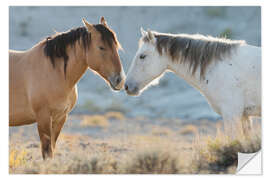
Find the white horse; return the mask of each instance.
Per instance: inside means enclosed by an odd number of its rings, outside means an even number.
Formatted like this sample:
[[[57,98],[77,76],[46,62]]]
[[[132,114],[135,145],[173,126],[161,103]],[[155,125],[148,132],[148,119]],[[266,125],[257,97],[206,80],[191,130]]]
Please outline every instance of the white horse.
[[[159,79],[166,71],[172,71],[187,82],[205,96],[212,109],[223,117],[225,130],[232,138],[238,130],[238,124],[242,126],[242,131],[245,135],[249,135],[252,125],[252,121],[249,117],[256,116],[261,116],[261,48],[246,44],[245,41],[239,41],[210,37],[211,36],[179,34],[175,35],[171,34],[160,33],[148,30],[148,33],[141,28],[142,37],[139,42],[139,47],[128,73],[125,85],[126,92],[130,95],[138,95],[155,80]]]

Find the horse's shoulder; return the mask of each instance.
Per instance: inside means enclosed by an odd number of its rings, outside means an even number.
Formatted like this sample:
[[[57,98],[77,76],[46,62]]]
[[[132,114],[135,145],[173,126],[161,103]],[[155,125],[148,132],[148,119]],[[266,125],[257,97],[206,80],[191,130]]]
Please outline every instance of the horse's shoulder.
[[[73,89],[72,89],[70,94],[69,97],[69,102],[70,106],[69,111],[71,111],[75,105],[77,101],[78,97],[77,86],[76,84]]]
[[[78,97],[77,86],[78,85],[75,85],[70,94],[70,97],[71,101],[76,101]]]

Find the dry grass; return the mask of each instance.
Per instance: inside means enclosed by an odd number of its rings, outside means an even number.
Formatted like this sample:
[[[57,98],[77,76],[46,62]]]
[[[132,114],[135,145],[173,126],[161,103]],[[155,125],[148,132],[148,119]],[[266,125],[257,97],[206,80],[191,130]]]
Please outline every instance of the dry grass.
[[[154,126],[152,129],[152,130],[151,134],[157,136],[167,136],[172,135],[173,132],[172,131],[170,128],[162,127],[158,126]]]
[[[124,120],[125,118],[124,114],[120,112],[110,111],[112,112],[107,112],[105,115],[106,118],[109,119],[120,120]]]
[[[179,157],[169,152],[163,152],[155,149],[155,150],[138,153],[129,160],[124,168],[125,173],[132,174],[174,174],[179,173],[180,168],[179,161]]]
[[[124,120],[125,118],[125,116],[120,112],[116,112],[110,111],[112,112],[108,112],[104,115],[84,115],[80,123],[80,126],[85,127],[94,127],[107,128],[110,124],[109,120]]]
[[[106,157],[94,157],[87,161],[79,160],[79,161],[72,164],[69,167],[64,173],[73,174],[90,174],[88,173],[95,174],[113,174],[118,172],[118,165],[116,160],[114,159]]]
[[[207,174],[212,173],[217,174],[228,173],[235,174],[237,163],[237,152],[251,153],[260,150],[261,144],[260,128],[255,129],[254,133],[248,138],[239,135],[238,139],[232,140],[219,130],[215,137],[199,135],[193,126],[188,125],[184,129],[182,134],[177,131],[170,130],[170,132],[165,128],[156,127],[148,134],[141,134],[129,135],[121,137],[115,137],[104,139],[96,139],[86,136],[61,133],[55,154],[54,159],[44,162],[41,158],[40,148],[38,140],[25,143],[25,140],[21,139],[15,134],[15,139],[11,138],[9,164],[10,173],[15,174],[21,173],[40,174],[174,174],[178,173],[183,174]],[[81,121],[94,126],[98,123],[100,127],[109,126],[107,118],[113,116],[110,112],[107,116],[87,116]],[[191,142],[187,139],[187,133],[197,137]],[[114,117],[121,116],[113,114]]]
[[[219,131],[215,138],[208,137],[204,137],[198,138],[196,143],[194,144],[196,157],[193,160],[193,167],[196,173],[235,173],[236,168],[237,166],[237,162],[238,152],[247,153],[253,153],[259,151],[261,148],[261,133],[260,129],[256,129],[250,137],[245,137],[240,135],[236,136],[239,138],[233,140]]]
[[[107,116],[99,115],[95,115],[89,116],[89,115],[87,116],[83,116],[83,120],[80,122],[80,126],[85,127],[98,127],[105,128],[109,126],[109,122],[107,118],[105,117]]]
[[[190,134],[194,135],[198,134],[198,130],[196,126],[190,124],[185,126],[180,130],[180,132],[179,133],[183,135],[192,135]]]
[[[26,163],[26,159],[27,151],[23,150],[22,151],[14,150],[14,149],[10,151],[9,160],[9,166],[11,169],[24,165]]]

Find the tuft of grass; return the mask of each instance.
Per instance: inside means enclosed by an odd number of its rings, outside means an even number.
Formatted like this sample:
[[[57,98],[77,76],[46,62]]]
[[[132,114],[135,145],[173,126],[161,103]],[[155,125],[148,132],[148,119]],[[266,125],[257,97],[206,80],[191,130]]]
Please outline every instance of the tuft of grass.
[[[108,111],[105,115],[106,118],[108,119],[123,120],[125,119],[125,115],[124,117],[123,113],[119,112],[111,111],[109,113]]]
[[[23,150],[20,151],[12,149],[10,152],[9,157],[9,167],[12,168],[16,168],[25,164],[26,162],[27,151]]]
[[[217,136],[214,138],[207,137],[204,141],[199,140],[202,143],[200,147],[196,146],[194,154],[198,154],[193,160],[193,166],[197,173],[231,173],[235,172],[237,166],[238,156],[238,152],[247,153],[253,153],[259,151],[261,148],[261,142],[260,131],[257,130],[257,134],[251,134],[250,137],[246,137],[238,135],[238,139],[231,139],[226,135],[219,132]]]
[[[64,171],[65,175],[66,173],[71,174],[114,174],[118,172],[118,165],[117,161],[113,158],[109,156],[105,156],[101,157],[100,156],[97,156],[93,157],[88,160],[83,160],[81,159],[77,160],[73,163],[68,166],[67,170]]]
[[[232,34],[233,36],[232,30],[229,28],[224,29],[220,34],[219,37],[223,38],[232,39]]]
[[[178,163],[179,161],[177,156],[175,156],[168,152],[162,152],[154,150],[155,151],[143,152],[139,153],[134,156],[127,164],[125,168],[124,168],[126,173],[131,174],[175,174],[179,172],[179,165]]]
[[[109,126],[109,122],[105,116],[101,115],[94,115],[90,116],[83,116],[83,120],[80,122],[80,126],[87,127],[100,127],[105,128]]]
[[[185,126],[178,132],[182,135],[193,135],[198,134],[198,130],[196,126],[190,124]]]

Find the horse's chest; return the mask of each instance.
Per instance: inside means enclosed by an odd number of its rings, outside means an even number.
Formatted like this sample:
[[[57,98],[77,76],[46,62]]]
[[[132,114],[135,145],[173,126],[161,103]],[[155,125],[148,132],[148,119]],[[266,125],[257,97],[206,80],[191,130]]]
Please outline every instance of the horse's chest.
[[[217,114],[221,115],[221,109],[219,104],[213,97],[213,99],[209,97],[205,97],[207,98],[207,101],[210,106]]]
[[[60,102],[57,106],[56,104],[54,108],[53,106],[52,113],[51,112],[52,116],[52,117],[57,118],[57,116],[61,116],[62,114],[66,114],[68,113],[70,108],[70,104],[68,103],[61,103],[60,105]]]
[[[70,92],[72,93],[61,101],[59,101],[56,103],[54,105],[52,109],[52,114],[53,118],[57,118],[58,116],[62,116],[63,114],[67,114],[71,111],[75,104],[77,99],[77,94],[76,90],[72,92]]]

